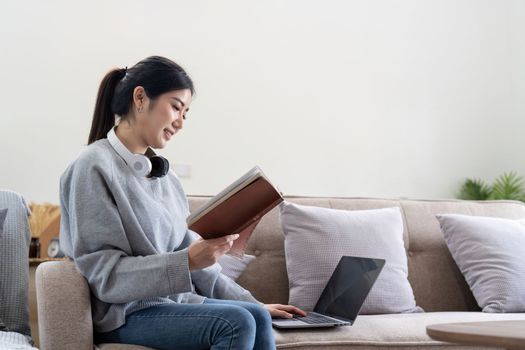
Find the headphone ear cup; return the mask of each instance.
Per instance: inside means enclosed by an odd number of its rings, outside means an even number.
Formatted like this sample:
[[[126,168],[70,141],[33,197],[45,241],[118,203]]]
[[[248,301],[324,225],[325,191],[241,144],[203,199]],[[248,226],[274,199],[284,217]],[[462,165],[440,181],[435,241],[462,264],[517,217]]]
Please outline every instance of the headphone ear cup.
[[[151,156],[153,157],[149,158],[150,162],[151,162],[152,168],[150,175],[152,177],[162,177],[166,175],[168,173],[169,169],[169,161],[165,158],[161,156]]]
[[[133,156],[132,165],[132,169],[137,175],[142,176],[146,176],[151,173],[152,165],[148,157],[145,156],[140,154],[134,154]]]

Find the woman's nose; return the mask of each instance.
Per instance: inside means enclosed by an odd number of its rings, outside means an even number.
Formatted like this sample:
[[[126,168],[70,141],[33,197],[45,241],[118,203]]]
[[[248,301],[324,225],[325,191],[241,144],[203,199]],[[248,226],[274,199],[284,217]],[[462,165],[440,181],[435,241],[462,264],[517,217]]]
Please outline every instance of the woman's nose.
[[[174,127],[178,129],[182,129],[183,127],[183,118],[182,114],[180,115],[178,115],[176,119],[172,123]]]

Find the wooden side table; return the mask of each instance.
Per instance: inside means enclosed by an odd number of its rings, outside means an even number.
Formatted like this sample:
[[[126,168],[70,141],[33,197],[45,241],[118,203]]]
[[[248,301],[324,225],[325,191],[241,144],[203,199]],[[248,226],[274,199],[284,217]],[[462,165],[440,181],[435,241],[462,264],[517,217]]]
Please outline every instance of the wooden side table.
[[[33,340],[35,343],[35,347],[39,347],[38,319],[37,308],[36,292],[35,283],[35,272],[38,265],[43,262],[50,261],[54,261],[67,260],[67,258],[47,258],[43,259],[39,258],[29,258],[29,287],[28,291],[29,307],[29,318],[31,329],[31,333]]]
[[[433,339],[447,342],[499,347],[509,349],[525,349],[525,320],[518,320],[516,321],[489,321],[477,322],[455,323],[437,324],[427,326],[427,334]]]

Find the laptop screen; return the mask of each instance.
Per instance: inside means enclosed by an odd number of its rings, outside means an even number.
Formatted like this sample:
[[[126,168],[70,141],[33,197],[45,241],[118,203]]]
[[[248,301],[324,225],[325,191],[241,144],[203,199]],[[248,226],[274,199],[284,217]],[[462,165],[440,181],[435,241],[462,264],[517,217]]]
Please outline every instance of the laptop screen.
[[[380,273],[386,260],[360,257],[343,256],[340,260],[338,264],[320,297],[314,309],[315,312],[343,319],[353,323],[355,320],[368,294]]]

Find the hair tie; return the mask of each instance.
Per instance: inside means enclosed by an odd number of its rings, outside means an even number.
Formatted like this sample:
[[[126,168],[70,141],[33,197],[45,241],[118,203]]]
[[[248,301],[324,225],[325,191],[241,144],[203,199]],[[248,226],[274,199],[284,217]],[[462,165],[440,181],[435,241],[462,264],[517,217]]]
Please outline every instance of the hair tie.
[[[121,80],[125,78],[127,74],[127,70],[128,68],[126,65],[126,67],[120,70],[121,75],[120,78]]]

